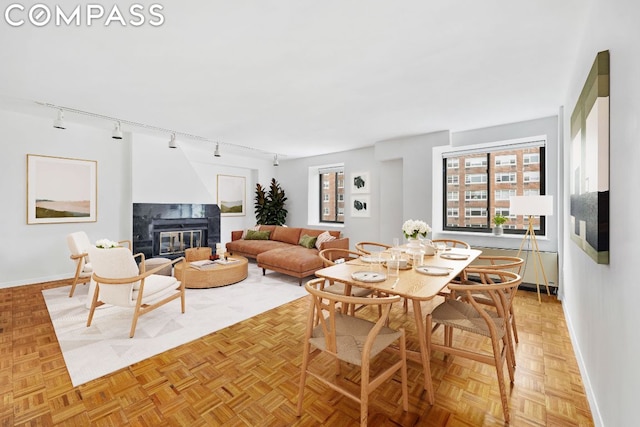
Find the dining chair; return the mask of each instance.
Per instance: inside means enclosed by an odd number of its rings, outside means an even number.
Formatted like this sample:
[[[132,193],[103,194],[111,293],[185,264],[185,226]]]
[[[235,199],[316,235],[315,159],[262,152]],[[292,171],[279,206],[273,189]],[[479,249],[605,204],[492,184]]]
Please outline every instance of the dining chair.
[[[471,249],[471,245],[466,242],[460,240],[450,239],[433,239],[432,242],[435,243],[441,242],[446,244],[448,248],[456,248],[467,249]]]
[[[438,351],[495,366],[505,422],[509,422],[509,410],[503,368],[506,362],[510,383],[514,382],[515,365],[513,349],[510,343],[510,330],[508,318],[509,309],[513,301],[509,296],[521,282],[521,277],[512,271],[484,269],[479,268],[472,271],[482,277],[482,283],[472,284],[449,284],[450,287],[460,298],[447,298],[430,313],[426,317],[426,338],[429,352]],[[454,329],[469,333],[487,337],[491,340],[492,355],[483,350],[482,347],[471,344],[463,336],[454,341],[453,333]],[[488,310],[472,296],[478,292],[483,292],[494,301],[495,310]],[[434,331],[440,326],[444,326],[442,344],[434,342]]]
[[[522,267],[525,259],[512,256],[488,255],[480,255],[465,271],[468,280],[481,279],[481,277],[473,274],[473,270],[479,268],[490,268],[493,270],[504,270],[511,271],[521,276]],[[509,320],[515,344],[519,342],[516,322],[513,305],[511,303],[509,313]],[[493,306],[493,300],[485,294],[480,292],[473,295],[476,301],[486,305]],[[512,294],[508,296],[513,300],[514,299],[518,288],[515,288]]]
[[[392,246],[387,244],[376,242],[372,242],[365,241],[361,242],[357,242],[355,246],[356,250],[364,254],[369,255],[375,250],[378,251],[385,250],[391,248]]]
[[[134,256],[129,248],[121,247],[105,249],[90,245],[88,252],[93,268],[92,278],[96,283],[86,327],[90,327],[96,308],[105,304],[124,307],[130,307],[134,309],[129,338],[133,338],[139,317],[175,299],[181,298],[181,312],[185,313],[185,294],[184,277],[177,281],[177,277],[154,274],[170,265],[174,265],[179,262],[184,262],[183,256],[146,271],[144,254],[140,253]],[[136,262],[136,258],[140,258],[140,267]]]
[[[328,267],[336,264],[336,261],[345,262],[359,258],[362,254],[351,250],[338,248],[328,248],[320,251],[318,256],[322,259],[324,267]],[[346,287],[344,283],[338,282],[331,280],[327,286],[323,283],[320,288],[325,292],[341,295],[346,295]],[[366,297],[372,295],[375,291],[355,286],[351,286],[351,290],[350,295],[356,297]],[[346,304],[341,307],[345,313],[354,314],[356,310],[356,306]]]
[[[73,297],[77,284],[85,284],[91,281],[92,267],[87,251],[91,244],[87,235],[84,231],[77,231],[67,235],[66,240],[70,253],[70,259],[75,263],[75,271],[69,295],[69,297]],[[126,244],[131,249],[131,240],[123,240],[116,243],[122,245]]]
[[[310,296],[310,305],[304,341],[297,411],[298,416],[302,415],[304,404],[304,392],[307,376],[312,376],[333,390],[360,404],[360,423],[362,427],[367,426],[368,418],[368,406],[370,395],[380,384],[391,379],[399,370],[401,379],[402,409],[408,412],[408,397],[405,330],[401,329],[395,330],[386,326],[392,303],[400,300],[399,296],[379,298],[362,298],[329,293],[321,289],[324,279],[312,279],[304,285]],[[342,313],[337,304],[362,305],[381,308],[382,315],[375,322]],[[359,396],[341,382],[341,370],[343,362],[360,368]],[[312,363],[322,352],[333,358],[333,369],[328,369],[326,360],[322,358],[316,363]],[[398,361],[376,358],[384,350],[399,356]],[[396,342],[400,350],[394,351],[389,347]],[[346,382],[353,384],[355,379],[350,375]],[[317,317],[321,321],[316,324]]]
[[[212,247],[192,247],[194,248],[189,248],[185,250],[185,258],[186,262],[198,261],[203,260],[209,260],[212,254]]]

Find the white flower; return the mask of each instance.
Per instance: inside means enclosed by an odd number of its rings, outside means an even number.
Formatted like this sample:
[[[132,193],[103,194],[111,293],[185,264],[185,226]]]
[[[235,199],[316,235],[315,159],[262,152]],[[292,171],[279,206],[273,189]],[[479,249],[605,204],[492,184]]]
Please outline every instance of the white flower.
[[[100,239],[96,241],[96,247],[101,248],[114,248],[119,247],[119,243],[108,239]]]
[[[410,237],[415,238],[419,235],[425,238],[427,234],[431,232],[431,228],[426,222],[419,220],[414,220],[410,219],[405,221],[402,227],[403,234],[408,238]]]

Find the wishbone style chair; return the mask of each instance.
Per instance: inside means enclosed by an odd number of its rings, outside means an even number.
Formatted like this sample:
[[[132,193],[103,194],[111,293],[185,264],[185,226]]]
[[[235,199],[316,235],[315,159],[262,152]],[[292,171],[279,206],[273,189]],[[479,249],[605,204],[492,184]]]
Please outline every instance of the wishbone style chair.
[[[509,422],[509,411],[506,387],[504,381],[503,369],[506,362],[510,382],[514,383],[515,369],[515,357],[511,343],[508,315],[513,299],[509,297],[522,281],[521,277],[512,271],[484,269],[479,268],[472,271],[480,276],[483,283],[467,284],[450,284],[449,287],[461,298],[448,298],[426,316],[426,338],[429,351],[439,351],[456,356],[464,357],[479,362],[493,365],[496,371],[505,422]],[[453,328],[463,331],[459,335],[470,333],[488,337],[491,341],[492,355],[476,348],[463,347],[468,341],[463,338],[454,341]],[[495,310],[488,310],[472,296],[479,292],[486,294],[494,303]],[[433,339],[433,330],[444,325],[443,344],[435,343]]]
[[[320,251],[319,255],[323,262],[324,267],[335,265],[336,261],[340,260],[343,262],[359,258],[362,254],[351,250],[338,248],[328,248]],[[346,285],[340,282],[330,281],[328,286],[321,285],[321,289],[326,292],[341,295],[346,295]],[[375,291],[355,286],[351,286],[351,296],[360,297],[366,297],[372,295]],[[345,305],[343,308],[345,313],[354,314],[356,309],[355,305]]]
[[[456,248],[469,249],[472,247],[468,243],[460,240],[450,239],[433,239],[432,241],[433,243],[442,242],[446,244],[448,248]]]
[[[371,242],[365,241],[363,242],[358,242],[355,246],[356,250],[366,255],[371,255],[373,251],[383,251],[392,247],[392,246],[387,244],[376,242]]]
[[[380,384],[391,379],[399,370],[401,379],[402,407],[404,411],[408,411],[408,396],[405,329],[394,330],[386,326],[392,303],[400,301],[400,296],[374,298],[345,296],[326,292],[320,289],[325,279],[313,279],[305,284],[305,289],[310,293],[310,305],[304,341],[297,409],[297,415],[301,417],[304,407],[304,392],[307,376],[312,376],[333,390],[360,404],[360,427],[368,426],[368,406],[370,395]],[[375,322],[341,313],[338,304],[378,306],[382,314]],[[340,381],[342,364],[345,363],[360,367],[359,396],[345,386]],[[333,369],[330,375],[325,368],[326,362],[312,364],[317,355],[324,353],[334,358]],[[398,351],[390,348],[393,343],[399,346],[399,359],[390,361],[375,358],[384,351],[388,351],[398,356]],[[386,364],[376,368],[377,375],[371,377],[373,362]],[[348,382],[354,383],[351,377]],[[318,324],[315,319],[320,319]]]
[[[512,256],[486,255],[480,255],[465,271],[466,275],[470,278],[474,277],[473,270],[476,269],[489,268],[493,270],[502,270],[511,271],[521,276],[522,267],[525,259]],[[510,305],[509,319],[513,336],[515,343],[519,343],[515,315],[513,305]],[[488,305],[494,305],[492,300],[482,293],[478,293],[473,296],[480,303]],[[509,298],[514,299],[517,291],[516,287]]]

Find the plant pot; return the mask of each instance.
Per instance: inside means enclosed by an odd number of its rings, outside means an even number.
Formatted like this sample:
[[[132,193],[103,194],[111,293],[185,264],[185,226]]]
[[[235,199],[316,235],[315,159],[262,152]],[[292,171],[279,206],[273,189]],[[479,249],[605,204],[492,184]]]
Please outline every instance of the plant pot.
[[[503,229],[502,225],[497,225],[499,226],[494,226],[493,230],[493,234],[497,236],[501,236],[503,233]]]

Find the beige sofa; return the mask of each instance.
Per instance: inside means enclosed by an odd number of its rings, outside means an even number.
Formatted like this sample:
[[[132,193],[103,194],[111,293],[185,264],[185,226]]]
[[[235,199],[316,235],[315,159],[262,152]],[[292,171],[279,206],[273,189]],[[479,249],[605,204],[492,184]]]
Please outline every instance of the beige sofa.
[[[309,249],[299,244],[300,238],[305,235],[315,237],[324,232],[325,230],[267,225],[261,225],[258,231],[270,231],[269,240],[249,240],[243,238],[244,230],[232,231],[232,241],[227,243],[226,248],[229,253],[243,256],[257,260],[257,265],[263,269],[263,275],[269,270],[278,272],[298,278],[301,285],[303,278],[310,276],[323,267],[323,262],[318,255],[319,251],[315,246]],[[341,236],[340,231],[327,231],[336,239],[322,243],[320,249],[333,248],[340,248],[349,249],[349,239]]]

